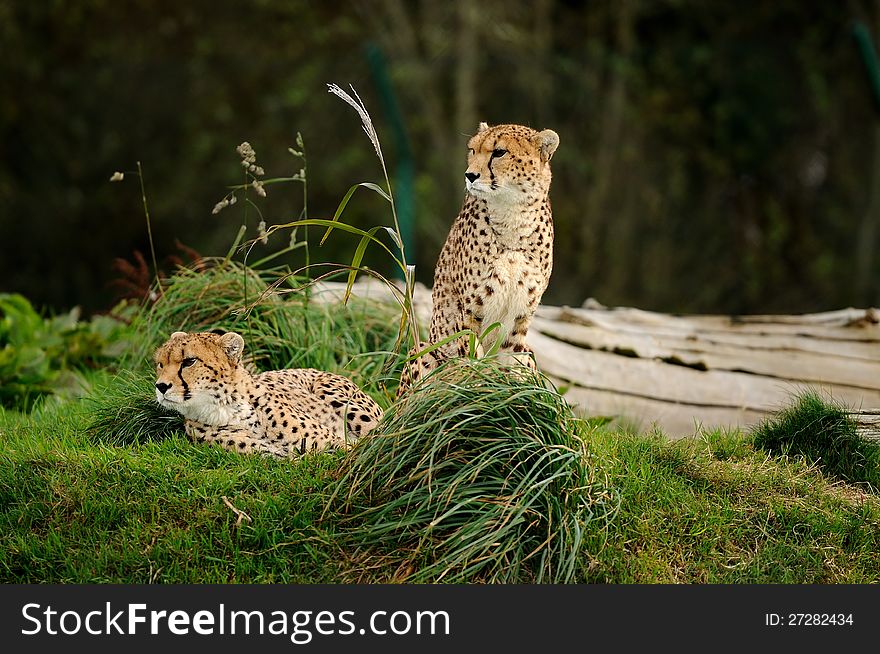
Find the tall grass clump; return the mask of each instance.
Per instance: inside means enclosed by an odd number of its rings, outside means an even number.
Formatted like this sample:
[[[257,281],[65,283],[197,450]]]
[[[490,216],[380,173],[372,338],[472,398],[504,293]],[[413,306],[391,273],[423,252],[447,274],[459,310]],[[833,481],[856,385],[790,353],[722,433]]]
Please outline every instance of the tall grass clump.
[[[391,369],[398,359],[391,352],[396,341],[399,315],[392,306],[366,299],[354,299],[346,306],[334,301],[323,302],[313,293],[308,297],[301,286],[309,282],[280,270],[259,271],[230,259],[207,260],[199,270],[181,268],[165,282],[163,295],[141,316],[142,346],[132,353],[132,363],[150,367],[151,352],[175,331],[193,332],[214,330],[237,331],[245,338],[248,358],[255,368],[263,370],[297,367],[312,367],[336,372],[342,371],[368,385],[396,381],[396,371]]]
[[[375,435],[359,442],[343,461],[334,501],[340,503],[345,536],[360,555],[397,559],[406,581],[571,582],[576,571],[585,530],[592,521],[609,519],[617,499],[590,457],[582,440],[584,423],[576,418],[562,397],[537,374],[520,367],[512,369],[492,360],[458,359],[445,364],[389,409]]]
[[[792,405],[779,411],[772,417],[763,421],[752,431],[755,446],[775,454],[804,457],[811,463],[817,463],[825,473],[850,482],[866,482],[875,489],[880,489],[880,445],[863,437],[858,433],[856,423],[843,406],[824,399],[815,391],[806,391],[797,396]]]
[[[221,325],[240,326],[248,319],[259,321],[272,304],[278,301],[277,295],[269,292],[269,281],[260,272],[235,261],[219,259],[203,259],[198,268],[179,268],[163,283],[164,293],[146,311],[144,318],[144,332],[151,348],[161,343],[174,331],[202,331]],[[245,303],[248,295],[252,301],[261,298],[249,316],[245,316]]]
[[[141,370],[130,370],[122,372],[111,380],[95,389],[85,401],[88,407],[90,418],[84,433],[93,441],[111,445],[125,446],[163,439],[183,429],[183,419],[181,415],[158,404],[155,398],[154,375]]]

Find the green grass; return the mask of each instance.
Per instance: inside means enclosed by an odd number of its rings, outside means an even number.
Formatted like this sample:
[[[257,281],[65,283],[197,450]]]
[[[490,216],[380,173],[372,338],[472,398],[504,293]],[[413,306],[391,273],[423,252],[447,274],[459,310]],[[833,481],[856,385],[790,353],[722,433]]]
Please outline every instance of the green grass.
[[[95,382],[90,396],[83,400],[89,417],[83,432],[94,442],[115,445],[127,445],[162,440],[182,431],[184,422],[180,414],[164,408],[155,401],[154,388],[155,379],[152,373],[137,369],[122,372],[112,378]]]
[[[3,444],[0,454],[0,527],[5,535],[0,553],[0,577],[5,582],[111,582],[132,583],[319,582],[337,579],[339,571],[331,534],[317,524],[338,455],[309,456],[293,465],[263,457],[242,457],[216,447],[195,447],[179,433],[164,440],[125,447],[96,444],[83,434],[88,421],[86,405],[40,412],[29,418],[5,412],[0,419]],[[237,515],[222,501],[223,497],[253,520],[236,525]]]
[[[123,358],[122,373],[86,372],[90,395],[80,400],[55,397],[41,401],[29,415],[0,409],[0,582],[240,583],[362,581],[684,583],[880,583],[880,510],[877,445],[857,438],[842,409],[810,395],[802,398],[751,434],[708,432],[698,439],[670,443],[659,434],[638,435],[594,421],[578,421],[556,391],[530,373],[513,374],[489,361],[456,363],[396,404],[392,399],[401,358],[392,352],[400,317],[390,307],[355,301],[347,306],[319,304],[301,291],[283,293],[280,274],[252,271],[222,260],[205,272],[178,272],[155,305],[135,319],[125,340],[137,343]],[[312,366],[346,373],[388,408],[378,432],[348,453],[320,453],[289,462],[229,453],[216,446],[192,444],[180,431],[180,417],[162,411],[153,400],[150,352],[174,330],[233,329],[245,335],[254,368]]]
[[[880,489],[880,443],[866,439],[858,434],[856,423],[843,406],[821,397],[818,393],[810,391],[797,396],[793,404],[760,424],[754,431],[755,445],[776,455],[801,457],[810,462],[815,462],[825,473],[849,482],[862,482],[876,490]]]
[[[398,581],[412,578],[414,568],[442,560],[452,551],[443,547],[423,548],[413,560],[411,543],[378,551],[356,545],[349,532],[358,519],[330,499],[346,467],[344,455],[323,453],[290,464],[261,457],[243,457],[208,445],[194,446],[179,432],[160,440],[117,446],[95,441],[85,433],[91,419],[88,403],[50,405],[28,417],[9,411],[0,414],[0,525],[4,538],[0,553],[0,579],[4,582],[285,582]],[[620,507],[612,520],[587,523],[574,581],[610,583],[880,583],[880,503],[874,493],[831,477],[801,458],[774,456],[754,447],[749,435],[708,432],[701,441],[667,442],[661,438],[597,429],[587,433],[587,443],[596,466],[619,493]],[[223,496],[254,520],[236,525],[236,514],[223,503]],[[534,580],[535,571],[526,563],[520,581]]]
[[[737,432],[707,431],[701,438],[670,442],[658,435],[637,435],[608,431],[596,434],[591,442],[596,456],[603,461],[613,483],[618,485],[622,503],[617,517],[604,534],[594,534],[582,578],[585,582],[638,583],[880,583],[880,502],[875,494],[824,475],[821,470],[802,459],[774,456],[754,447],[751,437]]]

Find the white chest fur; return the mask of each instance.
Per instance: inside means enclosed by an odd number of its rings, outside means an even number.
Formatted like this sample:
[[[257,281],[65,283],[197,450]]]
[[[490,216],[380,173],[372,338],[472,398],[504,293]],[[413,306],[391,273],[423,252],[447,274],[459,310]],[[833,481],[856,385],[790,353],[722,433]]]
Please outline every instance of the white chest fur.
[[[512,331],[517,319],[529,314],[530,297],[529,290],[534,294],[537,287],[544,286],[539,282],[540,274],[536,267],[529,261],[527,255],[521,251],[508,251],[503,253],[493,263],[489,272],[491,276],[487,286],[493,290],[484,297],[482,326],[484,330],[494,323],[501,323],[502,327],[493,333],[484,341],[484,348],[489,348],[496,340],[495,335],[503,337]]]

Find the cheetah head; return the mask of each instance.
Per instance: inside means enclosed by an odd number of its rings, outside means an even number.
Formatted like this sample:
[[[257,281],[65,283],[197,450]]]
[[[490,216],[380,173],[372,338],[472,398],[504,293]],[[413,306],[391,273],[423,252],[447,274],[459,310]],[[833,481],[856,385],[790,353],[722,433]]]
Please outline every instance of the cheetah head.
[[[156,374],[155,393],[159,404],[180,413],[187,418],[211,424],[224,424],[223,415],[235,399],[229,393],[235,388],[235,384],[245,372],[240,364],[245,342],[239,334],[232,332],[223,334],[175,332],[155,353]]]
[[[559,143],[559,137],[555,131],[547,129],[539,132],[527,127],[518,125],[499,125],[491,127],[481,122],[478,131],[468,142],[468,165],[465,175],[467,192],[475,197],[510,203],[529,201],[536,195],[545,195],[549,190],[551,176],[549,163]]]

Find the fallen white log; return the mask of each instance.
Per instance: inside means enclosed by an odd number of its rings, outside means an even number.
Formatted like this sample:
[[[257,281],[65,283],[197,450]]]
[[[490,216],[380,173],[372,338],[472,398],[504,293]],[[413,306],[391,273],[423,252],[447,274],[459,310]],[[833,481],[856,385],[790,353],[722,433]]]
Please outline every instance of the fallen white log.
[[[566,391],[566,398],[588,415],[615,416],[645,428],[655,425],[670,437],[692,436],[699,426],[742,428],[751,426],[774,411],[790,403],[796,394],[810,387],[851,408],[860,416],[862,432],[880,437],[880,411],[869,410],[880,405],[880,313],[875,309],[849,309],[797,316],[677,316],[629,308],[605,308],[592,301],[586,308],[540,306],[527,339],[534,351],[539,368]],[[352,290],[356,296],[394,303],[394,294],[380,281],[361,277]],[[430,289],[418,284],[413,301],[422,327],[427,329],[431,311]],[[321,283],[314,289],[316,299],[335,302],[343,298],[345,283]]]

